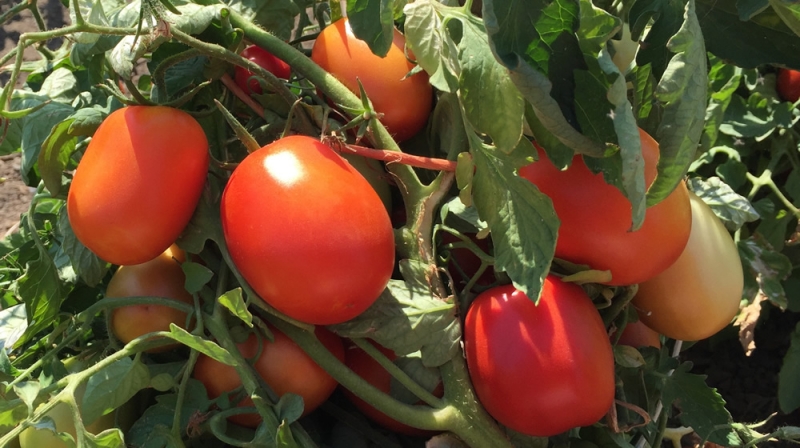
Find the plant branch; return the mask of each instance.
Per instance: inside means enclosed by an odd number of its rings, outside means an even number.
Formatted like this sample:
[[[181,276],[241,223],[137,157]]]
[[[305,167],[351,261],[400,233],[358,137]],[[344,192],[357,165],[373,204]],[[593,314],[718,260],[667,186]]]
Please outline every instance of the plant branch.
[[[338,152],[343,153],[354,154],[368,158],[386,162],[388,167],[390,164],[397,163],[425,169],[454,172],[456,168],[456,162],[443,159],[419,156],[396,151],[369,148],[363,146],[348,144],[339,140],[334,138],[326,139],[326,143],[332,148]]]

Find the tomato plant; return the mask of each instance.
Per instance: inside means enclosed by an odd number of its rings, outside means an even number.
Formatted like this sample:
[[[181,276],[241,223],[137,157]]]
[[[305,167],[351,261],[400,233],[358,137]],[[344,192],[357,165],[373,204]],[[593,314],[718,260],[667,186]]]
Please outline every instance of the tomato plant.
[[[202,127],[189,114],[173,108],[157,106],[131,106],[114,111],[100,125],[88,146],[70,187],[67,206],[71,226],[79,240],[101,258],[114,264],[131,265],[149,261],[165,250],[176,240],[191,218],[205,183],[208,166],[208,143]]]
[[[336,77],[353,92],[359,92],[358,81],[362,84],[376,111],[384,115],[381,120],[398,141],[404,141],[413,136],[425,126],[432,107],[432,89],[424,72],[405,77],[415,67],[406,57],[405,52],[406,42],[402,34],[395,28],[391,46],[386,56],[382,58],[373,54],[366,42],[355,38],[348,19],[341,19],[326,27],[316,39],[312,52],[312,60]]]
[[[554,208],[561,222],[559,229],[555,255],[573,263],[586,264],[597,270],[610,270],[612,275],[610,284],[617,285],[635,284],[651,278],[671,265],[681,253],[688,239],[691,225],[691,214],[687,187],[683,182],[663,201],[647,209],[643,227],[631,233],[631,205],[618,189],[606,183],[602,174],[593,174],[578,155],[567,170],[559,171],[539,148],[539,160],[521,169],[520,175],[531,182],[552,199]],[[645,161],[645,181],[647,185],[653,182],[659,157],[658,143],[640,129],[643,157]]]
[[[177,246],[173,245],[156,258],[147,262],[135,265],[121,266],[110,280],[106,293],[106,297],[126,297],[147,296],[179,301],[191,306],[194,304],[192,296],[184,288],[185,276],[180,264],[185,260],[185,255]],[[119,307],[112,310],[110,318],[110,330],[119,341],[125,344],[142,335],[153,332],[170,330],[170,323],[186,329],[187,313],[167,305],[149,304],[141,304]],[[164,351],[176,347],[178,343],[158,348],[150,351]]]
[[[366,180],[347,162],[325,145],[309,137],[293,136],[279,140],[251,154],[237,167],[226,186],[221,203],[222,226],[233,261],[244,277],[266,302],[295,319],[313,324],[330,324],[342,322],[357,316],[376,300],[386,285],[394,266],[394,238],[388,214],[381,200]],[[253,202],[265,205],[253,208]]]
[[[254,62],[263,68],[272,73],[277,77],[283,79],[288,79],[291,75],[291,67],[287,64],[267,51],[255,45],[249,45],[241,52],[241,56],[249,60]],[[256,79],[251,79],[254,74],[250,71],[243,67],[235,66],[235,79],[238,86],[246,92],[251,92],[261,94],[262,89],[259,83]]]
[[[296,394],[303,398],[305,415],[313,411],[327,399],[336,388],[337,382],[296,344],[288,336],[271,326],[273,341],[262,340],[260,348],[258,337],[252,333],[246,341],[236,346],[244,357],[253,360],[253,367],[258,374],[270,387],[278,397],[288,393]],[[193,376],[204,384],[210,398],[216,398],[226,392],[231,392],[243,385],[235,369],[206,356],[199,357],[194,369]],[[340,360],[344,361],[344,350],[341,338],[319,326],[314,333],[326,348]],[[246,427],[256,427],[261,421],[259,414],[237,414],[229,417],[230,421]],[[239,407],[253,406],[252,400],[248,396],[238,403]]]
[[[632,301],[638,309],[641,319],[646,325],[670,338],[693,341],[706,338],[716,333],[729,324],[738,311],[743,289],[743,277],[742,266],[737,247],[727,230],[706,204],[694,194],[690,194],[692,210],[692,230],[686,247],[678,259],[666,271],[639,285],[639,291]]]
[[[614,361],[610,343],[600,315],[584,291],[576,285],[565,283],[554,277],[547,277],[538,306],[512,285],[499,286],[481,293],[469,308],[464,326],[465,349],[470,375],[480,401],[490,414],[502,424],[522,433],[544,437],[556,435],[575,427],[590,425],[602,418],[611,407],[614,397]]]
[[[784,100],[792,102],[797,102],[800,97],[800,71],[788,69],[779,69],[777,75],[777,91]]]

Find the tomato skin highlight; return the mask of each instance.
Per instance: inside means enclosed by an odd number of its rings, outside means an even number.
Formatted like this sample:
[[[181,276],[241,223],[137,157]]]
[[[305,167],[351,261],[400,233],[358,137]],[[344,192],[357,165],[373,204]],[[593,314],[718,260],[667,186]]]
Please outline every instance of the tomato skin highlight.
[[[615,393],[614,360],[611,345],[600,315],[586,293],[577,285],[566,283],[553,276],[547,276],[538,307],[523,293],[510,285],[499,286],[481,293],[469,308],[464,327],[465,347],[468,369],[479,400],[490,414],[502,424],[524,434],[543,437],[556,435],[575,427],[590,425],[602,418],[611,407]]]
[[[652,329],[673,339],[693,341],[707,338],[726,327],[738,312],[743,290],[743,273],[741,261],[737,247],[727,230],[710,208],[699,197],[690,193],[693,218],[691,235],[684,251],[675,263],[656,277],[639,285],[639,289],[632,302],[639,312],[640,319]]]
[[[561,221],[555,253],[555,257],[579,264],[586,264],[597,270],[610,270],[613,275],[609,285],[628,285],[643,282],[663,271],[677,259],[688,241],[692,219],[687,188],[683,180],[667,198],[647,210],[643,226],[635,232],[629,232],[632,216],[630,203],[618,189],[606,183],[602,174],[593,174],[580,156],[576,156],[568,170],[560,171],[549,161],[542,149],[537,146],[540,160],[520,169],[519,175],[533,183],[552,200],[555,211]],[[640,129],[643,156],[645,160],[645,182],[649,186],[656,177],[659,154],[657,142]]]
[[[313,324],[328,325],[346,321],[363,312],[378,298],[388,282],[394,266],[394,235],[387,211],[377,194],[359,172],[327,146],[310,137],[290,136],[266,146],[249,155],[234,171],[222,195],[221,213],[224,236],[234,263],[250,285],[266,302],[294,319]]]
[[[255,63],[273,74],[278,78],[283,79],[288,79],[291,75],[291,67],[286,63],[275,56],[271,53],[255,45],[250,45],[241,52],[242,57]],[[236,66],[234,79],[239,87],[247,93],[254,93],[259,94],[263,93],[261,86],[258,81],[254,79],[249,79],[255,74],[244,67]]]
[[[788,69],[779,69],[777,76],[777,90],[781,98],[786,101],[793,102],[797,102],[800,97],[800,71]]]
[[[170,246],[178,237],[190,220],[201,195],[206,179],[209,159],[208,144],[204,131],[196,120],[184,111],[162,106],[130,106],[112,112],[97,129],[77,169],[68,194],[67,209],[70,223],[77,238],[103,260],[119,265],[133,265],[146,262],[156,257]]]
[[[185,253],[174,245],[159,256],[145,263],[120,267],[111,278],[106,293],[106,297],[130,297],[143,296],[162,297],[166,300],[176,300],[190,305],[194,304],[193,297],[185,289],[185,275],[179,263],[185,261]],[[110,330],[119,341],[125,344],[138,337],[151,332],[160,331],[169,331],[171,322],[184,329],[186,328],[187,313],[165,305],[133,305],[115,308],[111,311]],[[167,351],[181,345],[177,343],[147,350],[151,353]]]
[[[328,373],[313,361],[294,341],[274,327],[269,326],[275,341],[263,340],[263,347],[260,355],[253,365],[259,375],[279,397],[287,393],[292,393],[302,396],[305,406],[303,415],[307,415],[321,405],[333,392],[338,384]],[[194,369],[193,376],[205,385],[210,398],[214,399],[241,386],[241,380],[235,369],[204,355],[200,355]],[[343,362],[345,358],[343,343],[337,335],[322,327],[316,327],[315,334],[327,349]],[[246,341],[237,345],[240,352],[249,361],[258,354],[258,340],[256,334],[251,334]],[[242,426],[256,428],[262,419],[258,414],[239,414],[229,417],[229,420]],[[237,406],[247,407],[254,406],[251,397],[245,397]]]
[[[405,38],[398,30],[394,29],[393,42],[386,56],[382,58],[372,53],[367,43],[355,37],[347,19],[341,19],[328,26],[319,34],[312,49],[311,59],[334,76],[357,96],[360,92],[357,79],[361,82],[376,111],[383,114],[381,121],[398,142],[406,140],[413,136],[425,126],[432,108],[433,92],[426,73],[422,72],[403,79],[415,66],[407,59],[404,52]]]

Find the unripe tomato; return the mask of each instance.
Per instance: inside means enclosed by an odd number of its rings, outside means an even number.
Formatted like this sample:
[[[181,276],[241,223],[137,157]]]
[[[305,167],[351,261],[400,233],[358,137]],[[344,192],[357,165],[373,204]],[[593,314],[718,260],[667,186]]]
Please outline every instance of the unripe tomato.
[[[800,97],[800,71],[788,69],[779,69],[777,76],[777,90],[782,99],[791,102],[797,102]]]
[[[614,50],[612,57],[613,62],[621,73],[625,74],[635,57],[639,47],[639,43],[632,40],[630,28],[628,23],[623,23],[621,40],[609,40]]]
[[[357,346],[353,345],[346,350],[345,363],[351,370],[367,382],[388,395],[391,389],[392,376],[373,358]],[[402,423],[388,416],[357,396],[348,389],[343,389],[346,396],[362,413],[372,420],[390,431],[415,436],[422,436],[434,434],[434,432],[415,428]],[[373,344],[382,354],[392,361],[397,358],[396,354],[391,350],[381,346]],[[443,396],[443,389],[441,384],[432,392],[439,397]]]
[[[269,52],[255,45],[250,45],[241,52],[241,56],[255,63],[273,74],[278,78],[287,79],[291,76],[291,67],[286,63]],[[253,92],[257,94],[262,94],[262,89],[257,80],[251,78],[255,74],[243,67],[235,66],[235,80],[238,86],[247,93]]]
[[[533,183],[550,198],[561,222],[554,256],[574,263],[585,264],[596,270],[610,270],[612,275],[611,285],[630,285],[648,280],[668,267],[677,259],[687,242],[692,221],[687,188],[683,180],[668,197],[656,205],[647,209],[644,223],[638,231],[630,232],[632,216],[630,203],[617,188],[606,183],[602,174],[592,174],[580,156],[576,156],[568,170],[560,171],[549,161],[542,149],[537,147],[540,160],[520,169],[519,174]],[[646,185],[650,185],[656,177],[659,152],[658,143],[640,129]]]
[[[383,291],[392,273],[394,262],[394,236],[388,214],[381,200],[362,175],[329,147],[310,137],[290,136],[266,146],[249,155],[234,171],[224,191],[221,202],[221,215],[224,234],[234,264],[259,296],[278,310],[300,321],[322,325],[344,322],[366,310]]]
[[[294,342],[287,336],[275,328],[270,326],[275,341],[262,340],[263,347],[260,355],[253,365],[256,371],[264,381],[279,397],[287,393],[293,393],[302,397],[305,405],[303,416],[320,406],[332,394],[338,383]],[[214,399],[225,393],[241,387],[241,380],[234,368],[221,363],[204,355],[200,355],[194,369],[193,376],[204,384],[210,398]],[[316,327],[315,332],[316,336],[330,352],[343,362],[345,357],[342,341],[338,336],[322,327]],[[254,358],[258,352],[258,340],[256,334],[251,334],[245,342],[237,345],[240,352],[247,359]],[[261,416],[255,414],[239,414],[229,417],[229,420],[242,426],[255,427],[261,422]],[[253,407],[253,400],[247,396],[237,405],[241,407]]]
[[[357,79],[361,82],[376,111],[383,114],[381,121],[397,141],[407,140],[421,130],[425,125],[430,114],[432,106],[432,88],[424,71],[408,78],[404,77],[415,67],[405,56],[405,37],[395,29],[392,46],[386,56],[382,58],[372,53],[367,43],[355,37],[347,19],[341,19],[325,28],[318,36],[312,49],[312,60],[334,76],[358,96],[360,92]]]
[[[195,119],[183,111],[163,106],[130,106],[112,112],[96,131],[77,169],[68,194],[67,209],[70,223],[77,238],[94,253],[104,260],[119,265],[132,265],[146,262],[158,256],[176,240],[191,218],[205,183],[209,159],[207,139],[203,130]]]
[[[661,348],[660,335],[640,320],[639,321],[627,323],[618,341],[618,345],[626,345],[635,348],[650,347]]]
[[[729,233],[710,208],[694,194],[690,194],[692,211],[692,229],[686,248],[675,263],[659,275],[639,285],[639,289],[633,301],[639,312],[640,319],[652,329],[673,339],[694,341],[709,337],[727,326],[738,312],[743,289],[743,271],[737,247]]]
[[[524,434],[543,437],[553,436],[575,427],[590,425],[602,418],[611,407],[615,393],[614,360],[611,345],[599,313],[583,289],[549,275],[545,280],[538,307],[522,292],[509,285],[492,288],[480,294],[469,308],[464,326],[465,350],[469,372],[479,400],[488,412],[501,424]]]
[[[106,297],[129,297],[144,296],[161,297],[167,300],[174,300],[193,305],[193,297],[185,289],[185,275],[180,265],[185,259],[185,254],[174,245],[159,256],[145,263],[120,267],[113,276],[106,291]],[[138,337],[151,332],[160,331],[169,331],[171,322],[185,329],[187,316],[186,312],[164,305],[132,305],[113,309],[111,313],[110,328],[115,337],[125,344]],[[160,352],[174,348],[179,345],[176,343],[150,350],[150,352]]]

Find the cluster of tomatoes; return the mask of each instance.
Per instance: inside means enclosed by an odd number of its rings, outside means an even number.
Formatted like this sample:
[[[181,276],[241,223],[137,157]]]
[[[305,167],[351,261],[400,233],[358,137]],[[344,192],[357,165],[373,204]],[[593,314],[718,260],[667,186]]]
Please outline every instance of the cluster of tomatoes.
[[[270,306],[299,321],[320,326],[345,322],[366,310],[384,290],[395,265],[394,231],[383,202],[363,176],[330,147],[310,137],[290,135],[250,153],[231,174],[221,198],[220,213],[225,242],[235,266],[254,291]],[[742,271],[734,241],[708,207],[681,183],[664,201],[648,209],[642,228],[631,233],[631,206],[625,197],[576,156],[568,170],[558,170],[540,150],[539,160],[519,172],[551,198],[560,221],[556,257],[611,273],[611,286],[640,284],[634,303],[644,324],[673,339],[704,339],[727,325],[738,309],[742,286]],[[207,138],[198,123],[185,112],[161,106],[131,106],[113,112],[96,131],[75,174],[67,202],[70,223],[79,240],[102,259],[120,266],[107,288],[108,297],[158,296],[193,304],[193,297],[184,290],[183,253],[173,244],[188,223],[204,189],[209,162]],[[523,433],[546,437],[598,421],[611,407],[614,396],[614,360],[607,332],[598,311],[582,288],[551,275],[545,281],[539,306],[511,285],[492,287],[475,298],[466,315],[464,330],[467,365],[480,401],[498,422]],[[354,37],[346,19],[328,26],[317,38],[311,58],[356,93],[360,81],[385,125],[398,141],[408,139],[426,126],[434,95],[425,73],[405,77],[414,65],[406,59],[404,38],[397,30],[389,54],[383,59],[373,55],[365,43]],[[243,356],[254,359],[254,368],[278,395],[290,392],[303,396],[306,414],[326,400],[337,383],[286,336],[272,327],[273,341],[262,341],[253,334],[238,346]],[[111,314],[111,331],[123,344],[152,331],[168,330],[171,323],[187,328],[193,324],[186,312],[160,304],[119,307]],[[388,392],[391,377],[360,349],[345,350],[341,338],[319,326],[315,334],[331,352],[374,385]],[[201,355],[194,374],[213,398],[242,386],[233,368]],[[249,46],[242,54],[283,79],[291,76],[291,67],[261,49]],[[657,142],[641,131],[646,183],[654,181],[659,154]],[[394,430],[414,433],[415,429],[396,423],[353,395],[353,402],[367,414]],[[261,87],[248,71],[237,67],[236,80],[245,92],[260,93]],[[258,414],[241,413],[229,418],[240,425],[257,426]],[[249,398],[242,398],[238,406],[253,406]],[[397,97],[405,99],[403,108],[393,103]],[[530,385],[521,394],[520,383]]]

